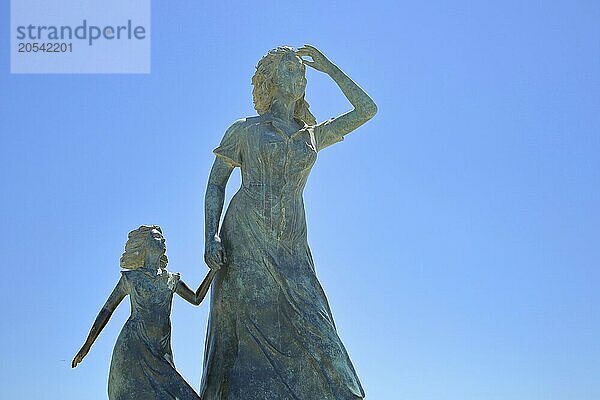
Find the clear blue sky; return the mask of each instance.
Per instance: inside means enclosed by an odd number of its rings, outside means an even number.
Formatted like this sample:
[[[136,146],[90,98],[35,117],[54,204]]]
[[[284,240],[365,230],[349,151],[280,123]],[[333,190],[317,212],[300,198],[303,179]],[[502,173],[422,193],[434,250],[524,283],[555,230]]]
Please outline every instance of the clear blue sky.
[[[180,272],[187,283],[196,287],[207,270],[203,263],[203,198],[213,150],[231,121],[253,114],[250,79],[259,58],[274,45],[316,45],[372,95],[380,109],[375,119],[320,155],[305,193],[310,241],[319,277],[329,298],[339,330],[370,399],[453,400],[592,400],[600,397],[600,2],[566,1],[295,2],[185,2],[152,3],[152,73],[148,75],[9,75],[8,1],[0,7],[0,129],[3,151],[0,160],[3,274],[0,284],[1,342],[3,350],[1,399],[104,399],[112,346],[130,310],[124,302],[81,365],[72,371],[69,364],[119,275],[118,262],[128,231],[143,223],[162,225],[167,240],[170,269]],[[175,298],[172,317],[174,358],[181,372],[195,388],[199,387],[208,302],[196,308]],[[329,77],[310,70],[307,97],[318,120],[334,117],[350,107]],[[239,183],[237,175],[230,183],[230,195]]]

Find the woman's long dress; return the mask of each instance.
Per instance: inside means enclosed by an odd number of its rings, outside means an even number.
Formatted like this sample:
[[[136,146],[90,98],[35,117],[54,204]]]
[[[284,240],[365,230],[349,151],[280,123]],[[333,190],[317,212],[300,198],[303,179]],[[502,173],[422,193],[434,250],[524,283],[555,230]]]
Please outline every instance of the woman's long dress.
[[[123,271],[114,293],[119,292],[130,295],[131,314],[121,331],[113,351],[109,375],[108,392],[110,400],[200,400],[199,396],[176,370],[173,361],[171,346],[171,331],[170,316],[173,293],[179,279],[178,275],[162,270],[162,275],[148,274],[141,270]]]
[[[364,393],[348,355],[337,333],[325,294],[316,276],[313,261],[307,242],[307,231],[302,193],[318,150],[343,139],[339,137],[324,137],[319,128],[306,126],[289,136],[277,126],[279,121],[260,116],[237,121],[227,132],[221,144],[214,152],[233,166],[241,167],[242,185],[231,201],[225,216],[220,233],[229,263],[217,273],[212,290],[210,316],[207,334],[201,396],[205,400],[284,400],[289,399],[308,400],[361,399]]]

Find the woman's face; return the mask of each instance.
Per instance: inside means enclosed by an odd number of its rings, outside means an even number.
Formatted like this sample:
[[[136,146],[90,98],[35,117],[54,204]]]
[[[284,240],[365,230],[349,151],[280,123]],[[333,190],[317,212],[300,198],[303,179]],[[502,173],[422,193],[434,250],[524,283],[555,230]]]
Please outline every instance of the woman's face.
[[[304,94],[306,86],[305,67],[302,62],[301,58],[290,52],[284,55],[278,67],[277,74],[277,79],[279,95],[290,97],[294,100],[299,100]]]
[[[162,234],[158,229],[152,229],[149,234],[147,246],[147,251],[153,254],[162,254],[166,252],[166,248],[165,239]]]

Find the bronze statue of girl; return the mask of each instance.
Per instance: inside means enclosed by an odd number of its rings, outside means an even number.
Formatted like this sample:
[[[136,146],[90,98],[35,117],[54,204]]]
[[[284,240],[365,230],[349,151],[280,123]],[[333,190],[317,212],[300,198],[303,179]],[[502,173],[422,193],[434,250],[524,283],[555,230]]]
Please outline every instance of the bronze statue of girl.
[[[160,226],[141,226],[129,233],[120,264],[123,269],[120,279],[97,317],[84,344],[72,361],[73,368],[81,362],[121,301],[128,295],[130,296],[131,314],[121,331],[113,351],[109,375],[108,392],[109,400],[200,400],[199,396],[176,370],[173,361],[171,346],[171,331],[170,316],[173,292],[192,304],[199,305],[205,296],[210,284],[213,272],[209,273],[195,293],[180,279],[179,274],[166,271],[167,262],[165,241]]]

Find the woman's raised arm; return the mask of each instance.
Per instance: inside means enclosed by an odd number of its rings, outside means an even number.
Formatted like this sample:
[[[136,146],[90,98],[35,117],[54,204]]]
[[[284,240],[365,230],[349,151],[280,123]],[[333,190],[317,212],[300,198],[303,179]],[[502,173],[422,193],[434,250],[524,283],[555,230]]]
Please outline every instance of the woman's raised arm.
[[[329,60],[326,56],[313,46],[306,45],[297,50],[296,54],[301,57],[306,56],[311,57],[312,61],[303,59],[303,63],[317,70],[328,74],[337,84],[354,108],[354,109],[335,118],[326,121],[315,126],[315,134],[319,150],[339,141],[347,134],[353,131],[373,117],[377,112],[377,106],[370,96],[339,68]]]
[[[113,290],[106,302],[100,311],[94,322],[85,342],[72,361],[72,368],[74,368],[82,361],[101,332],[108,322],[114,311],[127,294],[125,287],[124,276],[121,276],[116,286]]]

